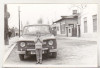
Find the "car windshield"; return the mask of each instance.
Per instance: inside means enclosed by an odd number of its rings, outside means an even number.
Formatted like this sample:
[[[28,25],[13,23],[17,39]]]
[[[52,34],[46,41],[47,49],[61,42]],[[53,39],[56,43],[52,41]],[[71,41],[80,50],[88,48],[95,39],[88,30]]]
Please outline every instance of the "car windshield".
[[[43,26],[37,25],[33,26],[26,26],[23,31],[23,34],[36,34],[37,32],[42,33],[50,33],[50,30],[49,26],[45,26],[41,25]]]

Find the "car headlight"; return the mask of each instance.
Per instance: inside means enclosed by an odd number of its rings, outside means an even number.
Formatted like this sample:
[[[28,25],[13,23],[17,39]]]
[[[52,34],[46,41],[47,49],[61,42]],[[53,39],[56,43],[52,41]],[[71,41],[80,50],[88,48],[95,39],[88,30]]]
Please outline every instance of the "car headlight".
[[[25,47],[25,42],[21,42],[20,45],[21,47]]]
[[[48,42],[49,45],[53,45],[53,41],[51,40],[49,41]]]

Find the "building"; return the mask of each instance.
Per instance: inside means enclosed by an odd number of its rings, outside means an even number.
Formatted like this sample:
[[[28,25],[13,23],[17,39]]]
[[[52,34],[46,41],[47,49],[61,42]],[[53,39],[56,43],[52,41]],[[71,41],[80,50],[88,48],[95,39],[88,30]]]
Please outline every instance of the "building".
[[[81,9],[81,12],[77,13],[78,10],[73,10],[73,14],[70,16],[61,16],[61,19],[58,20],[54,22],[53,27],[54,28],[56,29],[58,35],[59,34],[66,35],[68,37],[77,37],[75,36],[79,37],[94,38],[98,37],[97,36],[97,30],[98,32],[97,27],[98,23],[97,22],[97,4],[87,4],[85,8]]]
[[[84,8],[80,16],[81,20],[81,37],[85,37],[92,38],[90,37],[94,38],[97,37],[97,4],[88,4],[85,9]]]
[[[80,14],[76,12],[78,11],[77,10],[73,10],[73,14],[69,16],[61,16],[61,19],[58,20],[54,22],[53,27],[55,30],[56,28],[57,34],[67,35],[65,36],[69,37],[73,37],[80,36],[80,23],[78,18]]]

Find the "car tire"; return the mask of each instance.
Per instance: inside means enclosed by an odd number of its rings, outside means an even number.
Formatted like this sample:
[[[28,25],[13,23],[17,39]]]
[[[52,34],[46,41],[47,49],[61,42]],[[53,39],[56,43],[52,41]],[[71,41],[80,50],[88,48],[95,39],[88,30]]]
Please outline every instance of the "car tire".
[[[56,58],[57,56],[57,52],[53,52],[52,54],[52,58]]]
[[[24,54],[19,54],[19,56],[20,60],[24,60]]]

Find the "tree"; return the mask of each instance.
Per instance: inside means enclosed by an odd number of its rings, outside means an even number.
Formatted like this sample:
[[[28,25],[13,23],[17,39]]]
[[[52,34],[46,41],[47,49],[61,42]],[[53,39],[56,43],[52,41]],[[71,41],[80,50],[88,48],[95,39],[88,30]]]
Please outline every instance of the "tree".
[[[43,22],[41,17],[38,21],[38,24],[42,24]]]
[[[27,27],[29,25],[29,21],[27,21],[26,24]]]

